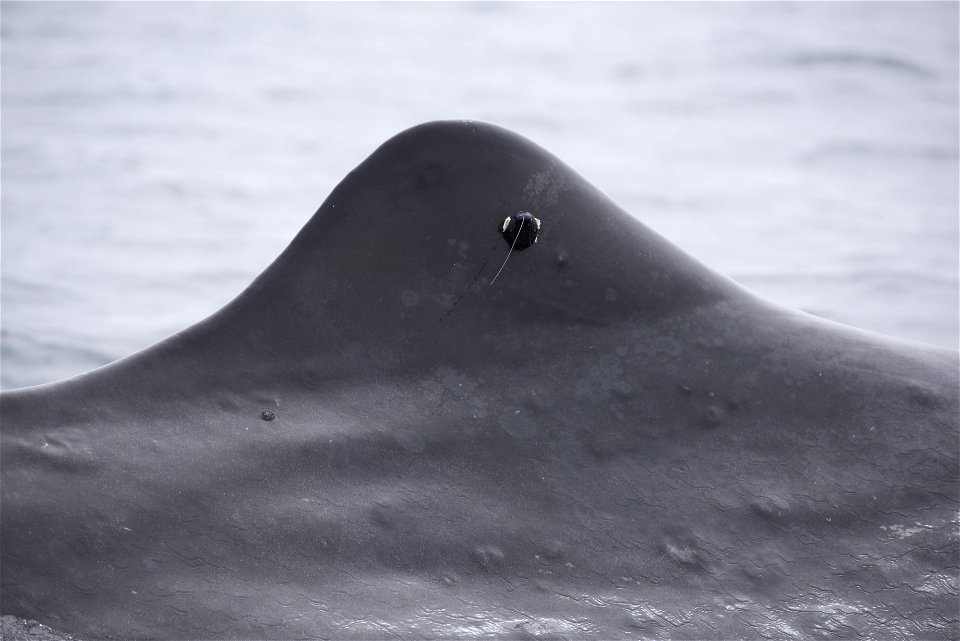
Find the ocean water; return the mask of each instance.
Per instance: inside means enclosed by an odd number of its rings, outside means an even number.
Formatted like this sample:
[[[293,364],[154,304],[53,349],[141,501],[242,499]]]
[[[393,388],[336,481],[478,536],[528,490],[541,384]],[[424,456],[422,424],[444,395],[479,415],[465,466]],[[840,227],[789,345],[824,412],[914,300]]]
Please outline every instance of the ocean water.
[[[2,266],[0,273],[1,387],[12,388],[62,379],[125,356],[200,320],[233,299],[283,249],[339,180],[386,138],[421,121],[449,118],[485,119],[515,130],[554,152],[648,225],[702,261],[769,299],[831,319],[911,340],[958,348],[958,3],[428,3],[5,3],[1,4]]]

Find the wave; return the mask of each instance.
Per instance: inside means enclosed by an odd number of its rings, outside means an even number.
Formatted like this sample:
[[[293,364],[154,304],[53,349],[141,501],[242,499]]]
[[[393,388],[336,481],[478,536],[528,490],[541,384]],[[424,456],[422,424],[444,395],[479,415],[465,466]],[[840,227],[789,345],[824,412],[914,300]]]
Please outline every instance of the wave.
[[[891,54],[848,50],[807,50],[791,52],[775,58],[773,62],[792,67],[872,68],[879,70],[910,75],[918,77],[931,78],[938,77],[936,71],[929,67],[911,59]]]
[[[955,146],[911,145],[880,144],[862,141],[843,141],[823,144],[803,152],[798,159],[801,163],[816,163],[839,159],[884,159],[934,161],[934,162],[955,161],[960,157],[960,153]]]

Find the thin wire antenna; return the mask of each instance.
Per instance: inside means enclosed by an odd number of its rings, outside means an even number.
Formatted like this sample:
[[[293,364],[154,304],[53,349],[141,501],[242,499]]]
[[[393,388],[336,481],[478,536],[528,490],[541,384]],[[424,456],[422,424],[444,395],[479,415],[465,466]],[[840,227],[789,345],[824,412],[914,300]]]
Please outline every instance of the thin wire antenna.
[[[495,281],[498,277],[507,263],[510,257],[518,239],[520,235],[524,221],[525,220],[521,218],[519,226],[513,242],[507,256],[502,265],[495,276],[490,283],[491,287]]]

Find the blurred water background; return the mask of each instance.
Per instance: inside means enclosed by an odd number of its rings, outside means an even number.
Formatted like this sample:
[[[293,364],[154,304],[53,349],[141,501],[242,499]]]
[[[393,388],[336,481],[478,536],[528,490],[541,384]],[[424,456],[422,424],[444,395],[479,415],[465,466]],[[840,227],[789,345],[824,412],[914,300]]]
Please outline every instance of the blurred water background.
[[[562,3],[311,4],[303,3],[1,3],[2,67],[2,388],[27,386],[71,376],[136,351],[211,314],[235,296],[283,249],[339,180],[388,137],[418,122],[447,118],[485,119],[515,130],[551,150],[653,228],[710,266],[770,299],[831,319],[900,337],[957,348],[958,326],[958,3]]]

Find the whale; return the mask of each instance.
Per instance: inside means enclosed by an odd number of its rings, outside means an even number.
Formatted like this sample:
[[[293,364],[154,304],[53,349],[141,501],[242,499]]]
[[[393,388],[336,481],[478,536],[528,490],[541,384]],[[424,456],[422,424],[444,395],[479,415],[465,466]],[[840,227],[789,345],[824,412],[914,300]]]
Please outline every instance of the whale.
[[[516,133],[481,121],[438,121],[412,127],[387,141],[345,177],[276,260],[220,312],[144,350],[72,379],[0,393],[0,610],[85,639],[370,638],[958,638],[958,479],[958,353],[837,324],[762,299],[663,239],[552,154]]]

